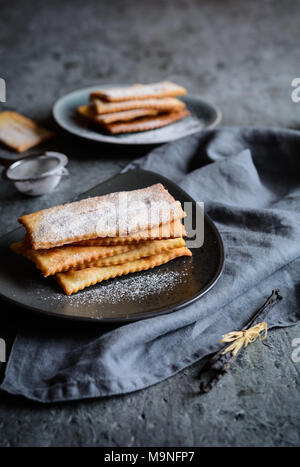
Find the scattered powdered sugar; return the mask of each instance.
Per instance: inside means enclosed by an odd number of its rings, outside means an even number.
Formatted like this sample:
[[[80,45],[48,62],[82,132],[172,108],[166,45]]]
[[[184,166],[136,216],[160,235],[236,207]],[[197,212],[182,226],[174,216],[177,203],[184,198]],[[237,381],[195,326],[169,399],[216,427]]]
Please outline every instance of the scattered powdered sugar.
[[[126,302],[133,302],[141,300],[152,295],[156,295],[164,292],[172,293],[172,290],[186,279],[187,274],[183,271],[163,271],[158,274],[154,274],[150,272],[132,276],[125,277],[120,280],[113,280],[101,283],[86,289],[68,297],[60,293],[51,295],[51,300],[61,301],[67,303],[73,307],[91,304],[118,304]],[[40,298],[44,300],[50,299],[41,293]]]

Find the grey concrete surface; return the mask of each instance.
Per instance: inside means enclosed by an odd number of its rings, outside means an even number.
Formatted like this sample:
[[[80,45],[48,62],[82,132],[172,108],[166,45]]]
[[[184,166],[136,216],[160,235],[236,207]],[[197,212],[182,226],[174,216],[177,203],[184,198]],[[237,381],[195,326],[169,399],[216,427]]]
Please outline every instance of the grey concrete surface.
[[[300,105],[291,101],[291,80],[299,74],[300,50],[299,1],[255,1],[249,2],[212,0],[207,2],[194,0],[113,1],[79,0],[46,2],[37,0],[15,1],[0,0],[0,76],[7,81],[7,102],[0,105],[0,109],[15,109],[56,130],[57,137],[43,147],[64,151],[70,158],[70,177],[65,179],[51,195],[33,199],[18,194],[3,180],[0,185],[0,230],[3,234],[16,227],[16,218],[24,213],[66,201],[119,171],[128,162],[146,151],[108,147],[77,139],[56,128],[51,116],[51,106],[58,97],[71,90],[97,83],[125,83],[172,79],[186,86],[189,91],[221,106],[224,125],[249,125],[300,128]],[[203,396],[198,396],[198,376],[202,363],[198,363],[170,379],[145,390],[125,396],[44,406],[0,393],[0,446],[286,446],[298,446],[300,437],[300,363],[293,363],[291,358],[293,338],[300,338],[300,326],[272,331],[265,343],[254,343],[244,351],[230,372],[212,392]],[[0,336],[11,342],[20,318],[26,311],[13,309],[1,301]],[[0,157],[15,158],[15,154],[1,147]]]

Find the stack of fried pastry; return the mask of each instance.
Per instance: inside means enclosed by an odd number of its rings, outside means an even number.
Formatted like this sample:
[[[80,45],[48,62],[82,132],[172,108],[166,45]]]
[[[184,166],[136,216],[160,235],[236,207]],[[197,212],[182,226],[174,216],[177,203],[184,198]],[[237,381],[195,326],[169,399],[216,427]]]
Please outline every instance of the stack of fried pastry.
[[[119,192],[87,199],[54,207],[23,216],[18,220],[26,229],[25,239],[11,245],[11,249],[32,261],[45,277],[53,274],[67,295],[68,295],[105,280],[130,273],[150,269],[182,256],[191,256],[190,250],[185,247],[185,230],[181,221],[185,214],[179,202],[175,200],[160,183],[146,188],[124,192]]]
[[[176,97],[186,94],[186,89],[176,84],[168,81],[145,85],[137,84],[129,87],[102,89],[94,91],[90,94],[91,105],[83,105],[78,107],[78,113],[84,117],[95,123],[101,128],[112,134],[138,132],[155,129],[165,126],[182,119],[190,114],[183,102]]]

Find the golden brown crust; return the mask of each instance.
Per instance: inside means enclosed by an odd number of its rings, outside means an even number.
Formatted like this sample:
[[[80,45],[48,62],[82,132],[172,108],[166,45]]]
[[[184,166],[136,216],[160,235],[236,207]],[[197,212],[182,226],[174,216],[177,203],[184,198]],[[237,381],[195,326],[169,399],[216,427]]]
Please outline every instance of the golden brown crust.
[[[92,92],[90,97],[98,97],[106,101],[112,102],[116,102],[132,100],[168,97],[178,96],[186,94],[186,89],[183,87],[171,82],[165,81],[166,82],[161,82],[143,85],[141,84],[137,84],[127,87],[118,87],[106,89],[100,89]]]
[[[4,111],[0,113],[0,141],[9,147],[19,152],[22,152],[47,140],[55,134],[43,128],[30,119],[16,112],[10,111]]]
[[[178,257],[185,256],[191,256],[192,254],[190,250],[184,247],[180,248],[176,248],[151,257],[141,258],[134,261],[119,265],[100,267],[93,267],[80,270],[75,270],[56,274],[56,279],[68,296],[90,286],[103,281],[109,279],[135,272],[147,270],[168,262]]]
[[[138,259],[155,255],[174,248],[179,248],[185,246],[185,241],[181,237],[176,239],[157,240],[142,242],[135,245],[134,249],[120,254],[104,258],[99,259],[90,263],[83,265],[79,268],[73,268],[76,269],[83,269],[87,267],[103,267],[105,266],[122,264],[134,261]]]
[[[92,106],[88,105],[80,105],[82,106],[78,106],[77,109],[78,114],[90,120],[95,122],[97,114],[96,113]]]
[[[106,102],[100,99],[101,98],[91,97],[92,107],[97,114],[106,114],[143,108],[144,109],[153,109],[162,112],[176,111],[181,110],[185,108],[185,104],[181,100],[172,97],[162,98],[132,100],[117,102]]]
[[[22,242],[13,243],[10,247],[13,251],[24,256],[35,264],[38,269],[42,271],[43,275],[46,277],[61,271],[67,271],[71,269],[79,268],[83,265],[97,260],[100,258],[105,258],[111,256],[122,254],[136,247],[132,245],[98,246],[69,246],[54,248],[47,250],[33,250],[27,246],[25,241],[20,241]]]
[[[129,110],[107,114],[99,115],[96,114],[95,121],[99,122],[99,123],[104,125],[116,122],[121,122],[135,120],[135,119],[147,116],[155,116],[159,113],[157,110],[148,108],[141,108]]]
[[[33,250],[45,249],[100,237],[112,237],[128,235],[184,217],[185,214],[180,205],[160,183],[144,189],[113,193],[106,195],[57,206],[30,214],[22,216],[18,221],[27,229],[27,237]]]
[[[132,120],[146,116],[155,116],[159,113],[156,109],[143,108],[123,111],[119,112],[111,113],[100,115],[97,114],[91,106],[83,105],[78,107],[79,114],[87,118],[100,125],[100,126],[104,126],[111,123],[118,122],[128,121]]]
[[[147,240],[153,240],[184,237],[186,236],[186,232],[184,227],[180,219],[179,219],[167,224],[163,224],[157,227],[151,229],[143,230],[137,233],[130,235],[126,236],[99,238],[94,239],[90,240],[86,240],[79,243],[79,245],[91,246],[95,245],[108,245],[127,244],[136,243]]]
[[[152,130],[163,127],[169,125],[186,117],[190,115],[190,112],[186,110],[182,110],[177,112],[172,112],[164,114],[161,114],[156,117],[147,117],[134,120],[129,122],[119,123],[114,123],[105,125],[105,128],[109,133],[114,134],[129,133],[147,131]]]

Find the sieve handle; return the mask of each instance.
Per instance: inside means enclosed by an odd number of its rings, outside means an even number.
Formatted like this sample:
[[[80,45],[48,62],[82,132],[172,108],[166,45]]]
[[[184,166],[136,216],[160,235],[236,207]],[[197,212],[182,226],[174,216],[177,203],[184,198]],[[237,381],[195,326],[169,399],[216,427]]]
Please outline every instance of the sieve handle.
[[[41,152],[35,151],[30,151],[25,155],[21,157],[19,157],[15,159],[9,159],[1,157],[0,158],[0,165],[5,166],[3,167],[8,168],[11,164],[28,157],[32,157],[41,155]]]
[[[69,174],[69,172],[67,168],[63,167],[61,170],[60,175],[63,176],[68,176]]]

